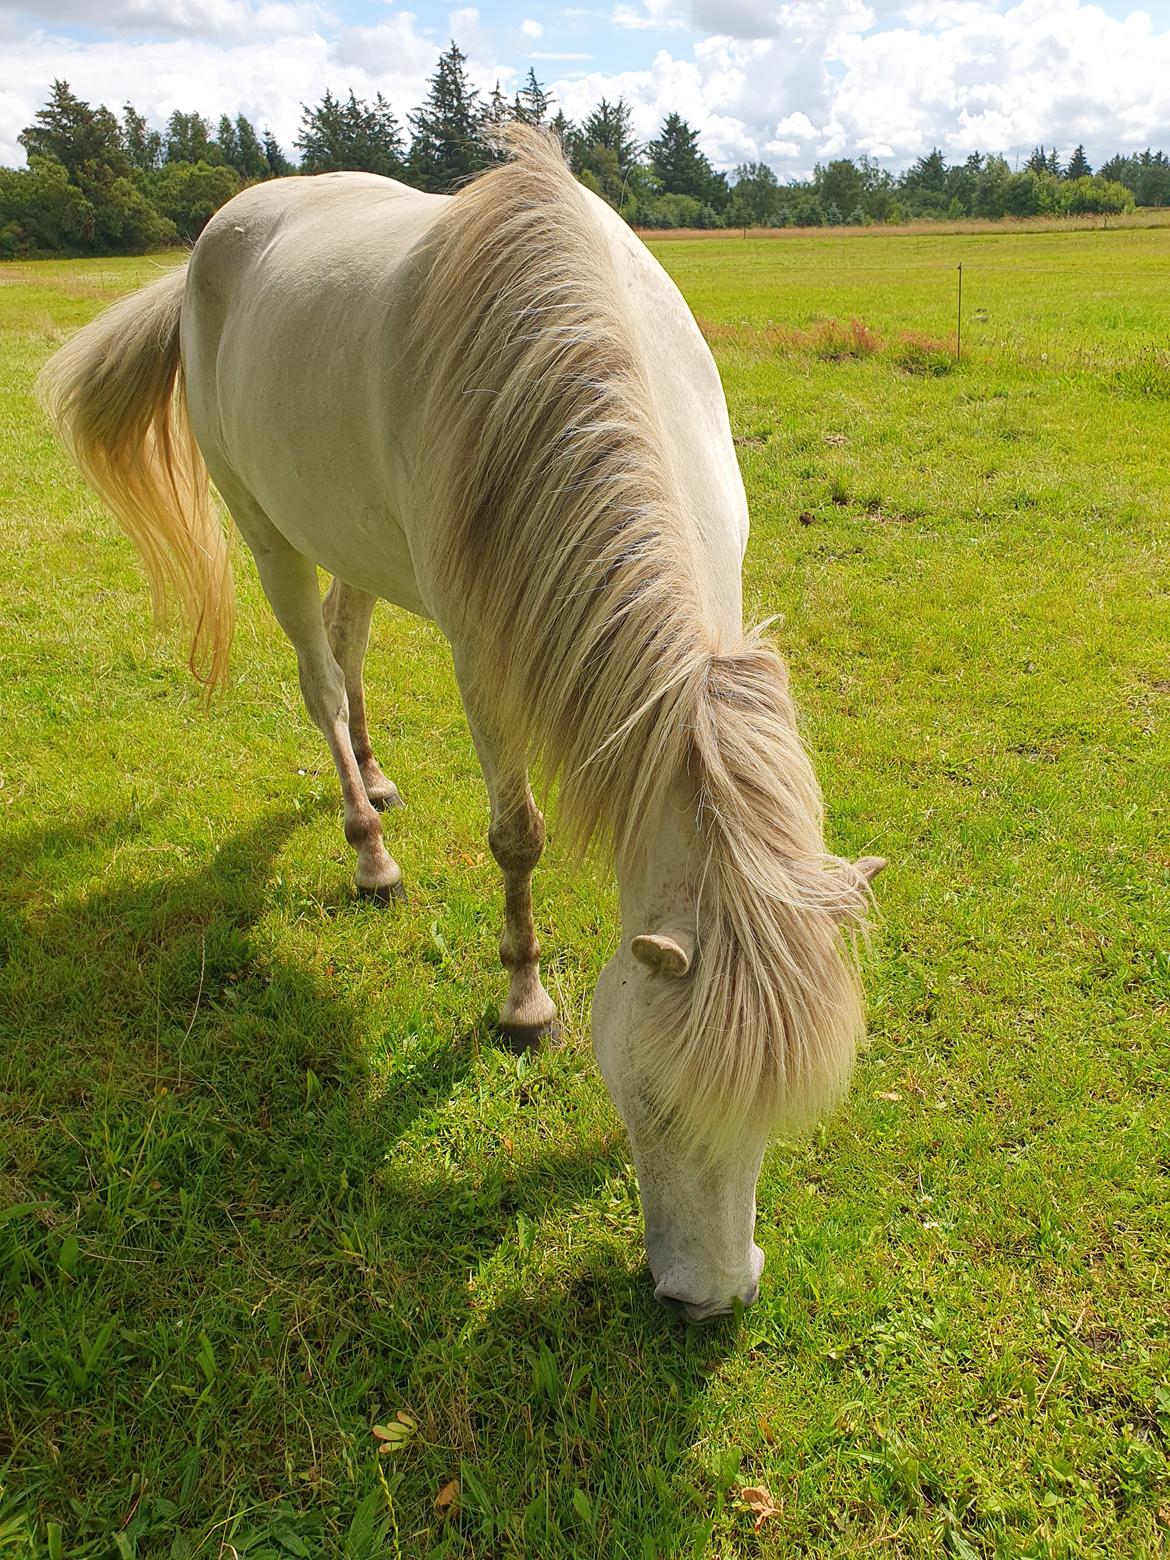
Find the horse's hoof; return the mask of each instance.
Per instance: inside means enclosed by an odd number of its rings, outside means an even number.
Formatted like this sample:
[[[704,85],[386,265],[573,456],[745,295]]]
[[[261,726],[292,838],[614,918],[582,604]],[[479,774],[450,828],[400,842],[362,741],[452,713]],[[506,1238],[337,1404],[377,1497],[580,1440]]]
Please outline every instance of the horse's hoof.
[[[388,907],[392,901],[407,903],[408,897],[404,884],[400,878],[395,884],[366,887],[355,884],[355,889],[358,899],[382,908]]]
[[[368,798],[374,809],[380,812],[405,807],[405,804],[396,786],[392,785],[388,790],[377,790],[368,794]]]
[[[547,1023],[529,1026],[511,1025],[500,1022],[495,1026],[503,1047],[519,1055],[545,1048],[557,1048],[564,1042],[561,1027],[558,1020],[554,1019]]]

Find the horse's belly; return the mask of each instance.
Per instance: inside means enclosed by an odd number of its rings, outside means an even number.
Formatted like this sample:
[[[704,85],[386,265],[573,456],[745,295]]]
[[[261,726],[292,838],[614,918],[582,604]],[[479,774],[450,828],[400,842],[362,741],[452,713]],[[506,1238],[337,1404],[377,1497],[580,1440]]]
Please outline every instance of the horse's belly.
[[[340,484],[328,467],[314,472],[311,455],[290,456],[288,463],[267,472],[262,461],[249,471],[247,462],[233,461],[219,448],[209,427],[201,431],[196,407],[192,406],[193,429],[203,451],[213,480],[224,497],[243,538],[253,550],[263,550],[267,526],[277,531],[296,551],[345,582],[423,617],[431,616],[418,586],[407,535],[392,505],[385,501],[373,479],[354,490],[353,481]]]
[[[314,496],[310,485],[307,492],[297,495],[256,493],[268,518],[294,548],[343,581],[423,617],[431,616],[420,592],[406,535],[395,514],[382,503],[349,502],[335,494]]]

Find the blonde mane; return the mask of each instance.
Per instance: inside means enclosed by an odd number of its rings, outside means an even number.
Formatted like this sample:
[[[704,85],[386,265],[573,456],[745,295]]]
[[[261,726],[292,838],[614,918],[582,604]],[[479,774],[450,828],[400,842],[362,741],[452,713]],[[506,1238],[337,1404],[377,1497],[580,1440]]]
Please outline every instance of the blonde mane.
[[[483,678],[502,732],[548,784],[557,781],[560,825],[578,848],[600,837],[611,841],[620,871],[632,862],[678,780],[689,776],[705,861],[696,884],[699,949],[690,975],[662,982],[655,1023],[640,1057],[651,1097],[682,1143],[700,1150],[766,1122],[798,1123],[828,1103],[845,1083],[863,1026],[855,957],[841,924],[863,921],[870,896],[860,872],[824,851],[821,792],[799,737],[782,661],[773,647],[755,633],[732,645],[719,643],[708,617],[676,497],[661,458],[653,402],[605,234],[550,136],[516,126],[505,135],[510,159],[460,190],[429,235],[410,348],[423,369],[427,469],[421,475],[449,592],[476,616]]]

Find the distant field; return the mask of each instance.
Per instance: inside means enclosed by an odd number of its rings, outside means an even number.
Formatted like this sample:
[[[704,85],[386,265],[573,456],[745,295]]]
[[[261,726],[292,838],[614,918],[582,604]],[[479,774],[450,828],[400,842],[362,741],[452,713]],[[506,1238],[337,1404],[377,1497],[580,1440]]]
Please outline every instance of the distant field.
[[[152,260],[26,264],[0,270],[0,1364],[0,1555],[39,1557],[545,1557],[662,1560],[684,1557],[1150,1557],[1170,1548],[1170,786],[1170,229],[706,238],[653,244],[701,319],[722,368],[754,518],[746,590],[752,616],[775,615],[827,796],[834,848],[889,857],[866,973],[872,1037],[848,1104],[806,1142],[776,1144],[760,1185],[758,1237],[768,1256],[760,1303],[734,1323],[686,1331],[653,1302],[625,1139],[588,1051],[588,992],[618,933],[607,872],[568,873],[554,837],[538,879],[538,922],[568,1043],[531,1062],[492,1046],[501,890],[486,844],[487,807],[442,640],[431,628],[386,610],[376,622],[368,689],[381,760],[409,802],[387,829],[412,899],[401,912],[355,905],[334,777],[246,555],[232,688],[204,713],[173,637],[155,633],[137,561],[47,436],[29,389],[44,356],[102,304],[157,274]],[[778,1509],[757,1531],[742,1489],[764,1485]],[[964,276],[964,359],[952,364],[958,263]],[[400,1447],[382,1458],[372,1429],[402,1413]]]
[[[1107,231],[1170,226],[1170,208],[1144,207],[1122,215],[1037,216],[1022,218],[962,218],[941,220],[921,219],[900,224],[846,225],[833,229],[792,227],[780,228],[751,228],[746,231],[748,239],[805,240],[812,237],[856,238],[987,233],[1008,237],[1044,232]],[[660,242],[680,239],[726,240],[728,230],[694,228],[690,229],[637,229],[641,237],[653,246]]]

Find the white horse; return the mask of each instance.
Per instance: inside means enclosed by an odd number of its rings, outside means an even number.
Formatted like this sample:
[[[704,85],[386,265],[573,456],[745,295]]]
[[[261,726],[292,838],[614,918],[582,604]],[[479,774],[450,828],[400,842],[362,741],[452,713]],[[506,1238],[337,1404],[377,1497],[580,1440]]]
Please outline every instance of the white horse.
[[[401,897],[401,873],[384,846],[379,810],[399,800],[370,750],[361,678],[371,616],[378,597],[435,621],[446,636],[491,800],[490,845],[505,879],[502,959],[510,978],[500,1024],[513,1040],[532,1044],[555,1029],[556,1008],[541,983],[529,885],[545,839],[527,770],[558,784],[560,823],[578,847],[600,838],[614,852],[623,936],[593,996],[592,1039],[602,1073],[630,1134],[657,1296],[693,1320],[754,1300],[764,1257],[753,1241],[756,1182],[769,1129],[821,1111],[844,1087],[864,1024],[850,927],[864,920],[876,857],[853,865],[825,853],[819,787],[797,734],[783,663],[768,642],[743,632],[740,576],[749,523],[718,372],[680,293],[621,219],[574,181],[552,139],[519,129],[509,136],[511,157],[448,199],[360,173],[279,180],[245,190],[212,219],[185,267],[115,305],[55,355],[42,376],[42,396],[74,457],[143,553],[157,604],[174,588],[193,626],[192,670],[212,685],[224,677],[234,615],[227,538],[209,496],[208,473],[254,556],[266,597],[297,653],[303,697],[337,764],[359,891]],[[336,576],[322,608],[316,566]]]

